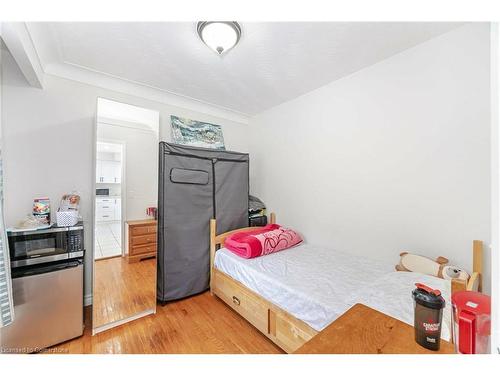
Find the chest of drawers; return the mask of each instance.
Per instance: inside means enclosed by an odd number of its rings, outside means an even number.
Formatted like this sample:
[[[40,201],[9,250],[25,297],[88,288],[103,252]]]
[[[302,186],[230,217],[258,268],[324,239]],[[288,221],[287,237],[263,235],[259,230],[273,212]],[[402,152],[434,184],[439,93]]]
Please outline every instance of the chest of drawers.
[[[156,256],[157,248],[157,222],[154,220],[135,220],[135,221],[126,221],[126,228],[125,239],[127,244],[128,254],[128,259],[129,263],[139,261],[146,258],[150,258]]]

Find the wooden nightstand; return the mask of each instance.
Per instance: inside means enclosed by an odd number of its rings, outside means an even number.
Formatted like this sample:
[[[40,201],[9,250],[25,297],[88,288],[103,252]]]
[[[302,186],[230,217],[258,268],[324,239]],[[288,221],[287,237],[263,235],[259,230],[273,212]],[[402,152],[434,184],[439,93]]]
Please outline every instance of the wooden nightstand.
[[[440,351],[432,351],[424,348],[415,342],[414,335],[414,327],[361,304],[356,304],[350,309],[309,341],[299,348],[294,354],[451,354],[455,353],[454,345],[441,339]]]
[[[139,261],[146,258],[150,258],[156,256],[157,250],[157,224],[156,220],[135,220],[135,221],[126,221],[125,239],[127,244],[128,254],[128,259],[129,263]]]

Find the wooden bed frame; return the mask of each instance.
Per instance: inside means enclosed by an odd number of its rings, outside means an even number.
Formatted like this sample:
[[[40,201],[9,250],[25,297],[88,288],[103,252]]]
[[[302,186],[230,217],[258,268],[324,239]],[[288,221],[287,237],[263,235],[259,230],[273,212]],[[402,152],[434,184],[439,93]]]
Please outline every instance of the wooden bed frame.
[[[318,332],[308,325],[254,292],[225,273],[214,268],[215,252],[223,246],[226,238],[235,232],[256,230],[256,227],[246,227],[216,235],[216,219],[211,219],[210,224],[210,293],[217,296],[254,326],[262,333],[287,353],[293,352],[316,335]],[[473,272],[468,282],[457,280],[452,280],[452,292],[464,290],[481,290],[481,282],[483,247],[482,241],[473,241]],[[276,223],[276,214],[270,213],[270,223]]]

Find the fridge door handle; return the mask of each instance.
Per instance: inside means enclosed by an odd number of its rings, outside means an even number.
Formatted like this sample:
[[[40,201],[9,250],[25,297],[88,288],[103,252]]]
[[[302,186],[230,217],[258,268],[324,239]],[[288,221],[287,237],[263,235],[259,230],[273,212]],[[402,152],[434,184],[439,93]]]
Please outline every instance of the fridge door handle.
[[[460,312],[458,317],[459,321],[459,352],[465,354],[475,354],[475,340],[476,322],[475,315],[474,315],[467,311],[464,310]]]

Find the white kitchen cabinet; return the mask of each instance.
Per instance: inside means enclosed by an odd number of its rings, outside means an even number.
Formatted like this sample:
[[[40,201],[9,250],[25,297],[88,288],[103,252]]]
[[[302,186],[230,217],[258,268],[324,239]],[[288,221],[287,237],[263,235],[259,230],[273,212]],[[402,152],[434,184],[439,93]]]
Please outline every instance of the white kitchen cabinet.
[[[100,160],[96,160],[96,183],[102,183],[103,178],[102,167],[102,161]]]
[[[121,161],[101,160],[97,160],[96,167],[96,183],[121,183]]]
[[[114,214],[115,220],[121,220],[121,200],[122,199],[118,198],[116,200],[115,198]]]
[[[121,198],[102,197],[96,198],[96,221],[100,222],[111,221],[121,221]]]
[[[121,175],[122,173],[121,162],[114,162],[113,161],[112,166],[111,176],[113,180],[113,183],[121,183]]]

